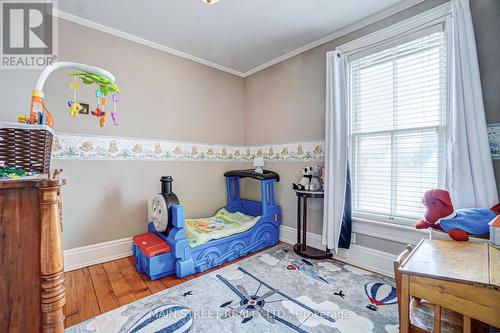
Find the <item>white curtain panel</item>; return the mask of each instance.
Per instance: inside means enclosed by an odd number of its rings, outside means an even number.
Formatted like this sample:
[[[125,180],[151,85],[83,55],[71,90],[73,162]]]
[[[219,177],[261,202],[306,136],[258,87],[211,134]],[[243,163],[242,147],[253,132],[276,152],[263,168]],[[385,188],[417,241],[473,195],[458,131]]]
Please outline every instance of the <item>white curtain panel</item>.
[[[345,56],[336,51],[329,51],[327,55],[326,88],[326,102],[325,175],[325,187],[323,228],[322,239],[322,244],[338,253],[338,245],[341,229],[345,199],[347,164],[347,137],[348,125],[347,121],[348,109],[347,104],[348,64]]]
[[[498,203],[498,195],[489,147],[476,47],[469,0],[452,0],[452,14],[448,19],[447,26],[451,31],[448,48],[449,56],[449,100],[450,110],[448,138],[448,152],[446,170],[446,186],[450,191],[454,204],[456,208],[478,207],[487,208],[491,207]]]

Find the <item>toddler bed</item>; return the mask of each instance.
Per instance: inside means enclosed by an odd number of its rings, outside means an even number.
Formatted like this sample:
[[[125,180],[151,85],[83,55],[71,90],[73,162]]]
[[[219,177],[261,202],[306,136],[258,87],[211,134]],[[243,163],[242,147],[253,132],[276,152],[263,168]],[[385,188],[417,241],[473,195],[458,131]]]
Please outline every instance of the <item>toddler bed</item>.
[[[155,196],[152,202],[150,222],[148,226],[148,233],[135,236],[133,244],[133,252],[136,258],[136,269],[141,273],[145,273],[153,280],[175,273],[179,278],[204,271],[275,244],[279,241],[279,229],[281,218],[280,207],[274,203],[274,184],[279,181],[279,175],[272,171],[264,170],[263,174],[257,173],[253,170],[234,170],[225,173],[228,197],[227,205],[211,217],[195,219],[185,219],[185,210],[171,190],[172,177],[162,177],[162,192],[160,196]],[[253,201],[240,198],[240,178],[251,178],[261,181],[261,201]],[[163,218],[163,222],[158,221]]]
[[[254,226],[260,218],[260,216],[255,216],[247,215],[238,211],[232,213],[223,208],[222,208],[213,217],[193,219],[186,219],[185,225],[186,231],[186,236],[189,242],[190,247],[192,248],[205,243],[211,240],[223,238],[246,231]]]

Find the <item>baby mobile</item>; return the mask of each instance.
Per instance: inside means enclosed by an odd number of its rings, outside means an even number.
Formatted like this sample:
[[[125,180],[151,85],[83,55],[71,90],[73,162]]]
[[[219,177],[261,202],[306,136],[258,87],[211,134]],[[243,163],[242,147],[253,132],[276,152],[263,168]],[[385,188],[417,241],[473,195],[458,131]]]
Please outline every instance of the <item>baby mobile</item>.
[[[76,80],[79,79],[86,85],[95,84],[99,86],[95,93],[97,100],[97,104],[94,111],[90,114],[99,118],[100,127],[105,127],[109,113],[105,109],[107,102],[106,98],[110,93],[113,103],[113,111],[111,111],[111,117],[114,125],[119,126],[119,115],[117,111],[117,104],[119,100],[119,89],[117,85],[106,77],[100,75],[87,72],[77,72],[69,75],[75,79],[69,85],[70,89],[73,93],[73,100],[69,101],[68,102],[70,116],[76,117],[83,108],[81,104],[77,102],[77,92],[81,88],[81,84]]]

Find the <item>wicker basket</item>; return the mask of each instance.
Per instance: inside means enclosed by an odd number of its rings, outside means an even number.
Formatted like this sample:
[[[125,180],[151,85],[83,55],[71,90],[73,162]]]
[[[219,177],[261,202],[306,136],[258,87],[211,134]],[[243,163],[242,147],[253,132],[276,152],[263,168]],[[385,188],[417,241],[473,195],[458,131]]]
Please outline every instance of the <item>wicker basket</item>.
[[[5,166],[22,168],[26,171],[35,172],[41,174],[49,174],[53,136],[54,132],[50,127],[38,125],[29,125],[14,123],[0,122],[0,161],[4,161]]]

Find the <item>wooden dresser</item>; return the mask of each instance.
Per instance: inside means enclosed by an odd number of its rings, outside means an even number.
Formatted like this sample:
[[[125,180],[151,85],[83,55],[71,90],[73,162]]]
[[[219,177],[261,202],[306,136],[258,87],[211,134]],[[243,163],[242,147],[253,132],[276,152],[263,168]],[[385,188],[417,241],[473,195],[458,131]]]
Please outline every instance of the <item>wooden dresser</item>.
[[[65,184],[65,180],[53,179],[4,181],[0,182],[0,332],[20,332],[24,333],[49,332],[64,332],[63,306],[65,301],[63,252],[61,214],[61,203],[60,188]]]

